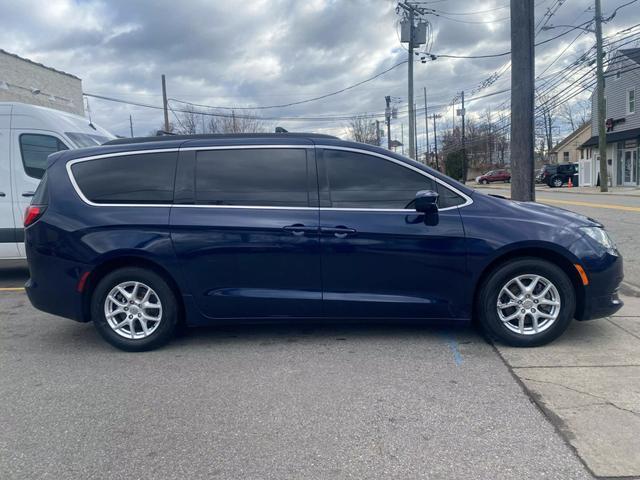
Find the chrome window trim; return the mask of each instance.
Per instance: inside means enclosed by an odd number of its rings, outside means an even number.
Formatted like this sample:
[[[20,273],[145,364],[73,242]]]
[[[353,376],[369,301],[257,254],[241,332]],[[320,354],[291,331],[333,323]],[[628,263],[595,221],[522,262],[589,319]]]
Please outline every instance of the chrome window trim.
[[[468,196],[454,187],[422,170],[415,167],[404,162],[382,154],[368,150],[350,147],[323,145],[316,145],[316,148],[354,152],[378,157],[416,172],[440,184],[462,197],[466,201],[463,204],[439,209],[437,211],[444,211],[462,208],[472,204],[473,200]],[[386,209],[364,208],[331,208],[321,208],[321,210],[336,211],[356,211],[399,212],[416,212],[412,209]]]
[[[422,170],[398,160],[376,152],[350,147],[323,145],[259,144],[261,145],[226,145],[180,148],[181,147],[116,152],[77,158],[66,163],[66,168],[69,179],[76,193],[82,201],[88,205],[96,207],[140,207],[163,208],[171,207],[184,208],[198,208],[278,210],[310,210],[333,211],[374,212],[403,213],[416,213],[413,209],[356,208],[322,207],[265,206],[225,205],[167,204],[104,203],[96,203],[89,200],[81,190],[72,171],[73,165],[83,162],[114,157],[155,153],[190,151],[240,149],[268,149],[272,148],[303,149],[313,149],[317,148],[347,151],[378,157],[416,172],[442,185],[465,199],[465,203],[455,206],[438,209],[444,211],[461,208],[472,204],[473,200],[468,196],[454,187]]]

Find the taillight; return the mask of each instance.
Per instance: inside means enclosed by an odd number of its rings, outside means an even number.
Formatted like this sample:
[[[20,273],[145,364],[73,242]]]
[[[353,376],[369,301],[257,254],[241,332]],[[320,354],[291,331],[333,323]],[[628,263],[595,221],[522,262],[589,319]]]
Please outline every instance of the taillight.
[[[29,205],[26,209],[24,219],[24,227],[27,227],[35,222],[39,218],[40,218],[46,209],[46,207],[39,205]]]

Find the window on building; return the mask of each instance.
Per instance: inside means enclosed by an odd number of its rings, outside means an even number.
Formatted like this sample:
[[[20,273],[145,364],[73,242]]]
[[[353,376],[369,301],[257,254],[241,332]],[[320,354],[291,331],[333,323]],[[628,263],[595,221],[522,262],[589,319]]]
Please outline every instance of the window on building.
[[[570,155],[568,151],[564,151],[566,152],[563,152],[563,160],[566,164],[567,161],[568,163],[570,159]]]
[[[72,172],[80,189],[86,198],[92,202],[103,204],[167,204],[173,202],[173,189],[177,156],[175,152],[158,153],[118,156],[80,162],[72,166]]]
[[[633,88],[628,90],[627,91],[627,114],[631,114],[635,113],[635,89]]]
[[[197,204],[245,206],[307,207],[309,203],[307,175],[307,155],[304,149],[271,148],[267,149],[238,149],[199,151],[196,157],[196,177],[195,184],[196,200]]]
[[[36,134],[22,134],[19,139],[21,152],[25,173],[29,176],[34,178],[41,179],[45,172],[47,165],[47,157],[51,154],[61,150],[67,150],[68,148],[63,142],[56,137],[50,135]]]
[[[621,78],[621,71],[619,70],[617,70],[615,75],[615,79],[617,80]]]

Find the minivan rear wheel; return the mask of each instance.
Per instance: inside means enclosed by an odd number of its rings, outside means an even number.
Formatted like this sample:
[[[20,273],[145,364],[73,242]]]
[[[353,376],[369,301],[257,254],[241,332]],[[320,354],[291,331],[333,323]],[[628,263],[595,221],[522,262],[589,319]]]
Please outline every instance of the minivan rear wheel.
[[[127,351],[142,351],[154,349],[168,342],[173,336],[178,321],[178,310],[175,295],[164,279],[153,271],[136,267],[126,267],[111,272],[99,281],[92,298],[91,311],[93,322],[101,336],[115,347]]]
[[[480,290],[477,308],[481,325],[490,338],[510,346],[529,347],[543,345],[552,341],[562,334],[569,325],[574,315],[576,302],[573,284],[562,269],[550,262],[540,259],[527,257],[511,261],[496,268],[487,278]]]

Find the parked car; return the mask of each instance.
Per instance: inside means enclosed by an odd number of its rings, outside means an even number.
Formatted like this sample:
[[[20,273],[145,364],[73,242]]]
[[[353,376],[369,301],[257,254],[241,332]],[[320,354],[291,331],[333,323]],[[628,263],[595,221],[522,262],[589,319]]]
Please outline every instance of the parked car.
[[[518,202],[478,192],[417,162],[378,147],[343,141],[331,136],[296,134],[260,134],[232,136],[182,136],[112,141],[101,147],[51,154],[46,173],[25,215],[26,243],[30,274],[26,289],[31,303],[40,310],[82,322],[92,321],[105,340],[124,350],[148,350],[169,341],[178,323],[194,326],[241,321],[255,322],[282,319],[411,319],[465,321],[476,318],[491,337],[513,346],[540,346],[558,337],[574,318],[584,320],[610,315],[622,307],[616,291],[623,275],[622,259],[602,225],[583,216],[542,204]]]
[[[22,225],[23,215],[46,169],[47,156],[57,151],[98,145],[115,137],[103,129],[80,116],[48,108],[14,102],[0,102],[0,259],[9,259],[24,258],[25,254],[23,242],[24,236]]]
[[[542,169],[541,176],[541,183],[545,183],[550,187],[561,187],[569,182],[569,179],[578,172],[578,168],[577,164],[569,163],[563,164],[545,164]]]
[[[493,170],[479,176],[475,178],[477,184],[488,184],[494,182],[510,182],[511,174],[507,170],[503,169]]]

